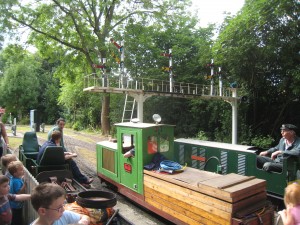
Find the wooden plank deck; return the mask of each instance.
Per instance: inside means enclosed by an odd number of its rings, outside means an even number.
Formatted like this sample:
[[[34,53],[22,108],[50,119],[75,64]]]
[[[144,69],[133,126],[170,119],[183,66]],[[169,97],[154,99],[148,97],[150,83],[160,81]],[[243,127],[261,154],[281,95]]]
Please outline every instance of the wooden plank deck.
[[[153,171],[144,171],[144,185],[145,201],[149,204],[154,206],[180,220],[185,224],[231,224],[234,213],[241,209],[260,201],[266,200],[266,182],[263,180],[235,174],[222,175],[187,167],[182,173],[172,174],[166,174]]]

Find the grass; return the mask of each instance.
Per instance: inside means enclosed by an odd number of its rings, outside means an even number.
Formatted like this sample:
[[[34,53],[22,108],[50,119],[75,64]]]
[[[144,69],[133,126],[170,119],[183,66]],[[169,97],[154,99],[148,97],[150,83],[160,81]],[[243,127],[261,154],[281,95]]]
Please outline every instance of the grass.
[[[100,137],[101,133],[98,131],[92,132],[91,130],[81,131],[74,131],[73,129],[69,128],[64,128],[64,134],[67,135],[72,136],[72,137],[82,141],[90,142],[95,143],[95,140],[87,136],[85,136],[85,134]],[[22,144],[23,136],[15,136],[9,135],[9,138],[10,148],[15,150],[19,148],[20,147],[18,146]],[[48,136],[48,131],[54,126],[52,125],[46,125],[45,128],[45,132],[37,132],[37,134],[38,138],[39,138],[47,140]],[[31,131],[31,129],[29,125],[17,125],[17,134],[21,133],[23,134],[26,132]],[[7,130],[7,133],[11,134],[11,130]]]
[[[9,135],[8,140],[9,138],[10,147],[11,149],[16,150],[17,150],[22,143],[23,139],[23,136],[18,135],[18,134],[22,133],[22,134],[26,132],[31,131],[30,127],[27,125],[17,125],[17,131],[17,136],[13,136],[9,134],[11,134],[11,131],[9,130],[7,130],[7,132]],[[47,138],[47,133],[45,132],[46,133],[37,132],[38,136],[45,139]]]
[[[18,149],[21,144],[22,144],[22,140],[23,140],[22,138],[14,137],[9,137],[10,148],[14,150]]]

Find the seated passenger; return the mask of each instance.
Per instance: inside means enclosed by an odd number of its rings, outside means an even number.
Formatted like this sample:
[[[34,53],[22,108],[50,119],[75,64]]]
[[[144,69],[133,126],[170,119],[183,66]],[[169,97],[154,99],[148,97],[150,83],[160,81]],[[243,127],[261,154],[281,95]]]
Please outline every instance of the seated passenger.
[[[74,157],[78,157],[76,153],[66,152],[67,151],[64,152],[65,156],[65,160],[67,160],[70,165],[71,170],[74,178],[76,180],[84,186],[84,187],[89,188],[90,188],[90,184],[94,181],[93,180],[92,178],[89,178],[83,175],[79,169],[76,163],[72,158]],[[56,130],[52,132],[50,141],[47,141],[40,147],[39,152],[37,158],[37,163],[39,164],[40,161],[43,154],[45,150],[48,146],[60,146],[61,140],[61,132],[57,130]]]
[[[89,217],[84,215],[73,212],[72,211],[64,210],[64,204],[66,197],[66,193],[64,189],[60,186],[56,184],[50,183],[42,183],[35,187],[31,195],[31,204],[38,214],[38,218],[30,224],[33,225],[57,225],[76,224],[80,224],[89,225],[90,221]]]
[[[261,152],[257,158],[257,167],[266,171],[282,172],[283,164],[283,158],[287,158],[289,156],[300,156],[300,139],[296,134],[297,127],[295,125],[289,124],[283,124],[280,129],[281,129],[281,133],[282,137],[280,140],[278,145],[266,151]]]

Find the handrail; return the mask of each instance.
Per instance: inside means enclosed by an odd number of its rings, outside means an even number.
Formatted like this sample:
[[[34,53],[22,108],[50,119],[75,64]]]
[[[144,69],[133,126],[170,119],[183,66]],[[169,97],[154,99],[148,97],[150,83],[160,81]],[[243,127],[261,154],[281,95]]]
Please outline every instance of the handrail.
[[[189,95],[204,95],[211,96],[210,90],[211,86],[209,85],[195,84],[191,83],[175,82],[173,84],[173,89],[174,90],[170,91],[170,81],[164,81],[156,79],[136,78],[132,79],[126,77],[121,80],[119,77],[109,77],[105,78],[95,73],[84,76],[84,89],[95,87],[117,88],[139,90],[155,92],[163,92],[170,93],[168,92],[179,93]],[[231,93],[230,88],[222,88],[220,94],[220,88],[214,88],[213,96],[218,96],[231,97]]]

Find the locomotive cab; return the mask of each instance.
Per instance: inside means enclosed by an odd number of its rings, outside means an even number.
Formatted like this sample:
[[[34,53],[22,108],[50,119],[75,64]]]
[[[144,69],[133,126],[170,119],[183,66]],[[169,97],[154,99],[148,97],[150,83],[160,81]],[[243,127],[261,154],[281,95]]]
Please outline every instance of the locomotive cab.
[[[143,174],[144,166],[150,164],[155,154],[159,153],[169,160],[174,160],[174,150],[173,146],[174,136],[174,126],[162,124],[140,123],[126,122],[115,124],[117,132],[117,142],[115,143],[109,141],[105,141],[97,143],[97,172],[99,177],[103,180],[113,184],[120,189],[124,186],[137,193],[143,194]]]

